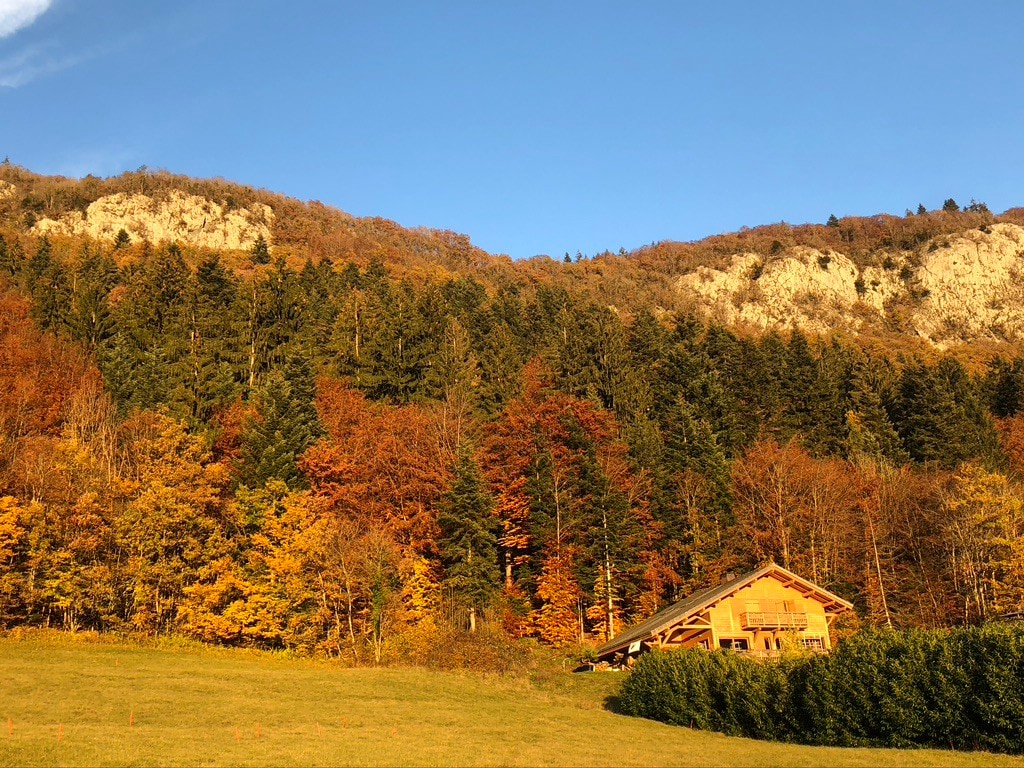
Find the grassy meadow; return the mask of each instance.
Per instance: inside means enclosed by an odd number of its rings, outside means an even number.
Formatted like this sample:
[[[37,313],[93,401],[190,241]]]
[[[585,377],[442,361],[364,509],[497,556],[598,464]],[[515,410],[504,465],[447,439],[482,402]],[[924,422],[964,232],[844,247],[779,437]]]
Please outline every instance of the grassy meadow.
[[[325,661],[289,659],[270,654],[195,647],[139,646],[52,635],[33,635],[23,638],[0,638],[0,765],[568,765],[917,766],[1024,765],[1024,759],[976,753],[820,748],[756,742],[620,716],[607,711],[605,703],[620,681],[616,674],[571,675],[555,666],[542,667],[529,678],[500,678],[412,669],[346,669]]]

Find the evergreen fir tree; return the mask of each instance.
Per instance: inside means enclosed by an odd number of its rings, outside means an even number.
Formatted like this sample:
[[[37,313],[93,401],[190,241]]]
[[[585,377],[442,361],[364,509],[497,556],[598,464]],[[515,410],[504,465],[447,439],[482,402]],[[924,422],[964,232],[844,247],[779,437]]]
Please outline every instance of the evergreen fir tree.
[[[242,367],[244,352],[241,346],[233,313],[238,292],[236,283],[217,255],[203,259],[189,283],[186,316],[184,330],[187,334],[187,350],[179,361],[175,377],[179,384],[172,397],[193,421],[200,424],[207,423],[214,413],[241,395],[243,374]]]
[[[985,395],[993,415],[999,418],[1004,418],[1016,415],[1024,404],[1024,360],[1017,358],[1011,362],[1001,357],[996,357],[989,363],[988,370],[982,382]]]
[[[404,281],[393,289],[385,283],[369,291],[366,312],[367,337],[360,354],[357,383],[371,398],[399,403],[409,403],[424,394],[425,378],[443,332],[435,309],[431,310],[418,300],[412,285]]]
[[[315,388],[312,374],[307,360],[297,355],[290,359],[286,368],[271,371],[255,395],[256,415],[248,420],[242,435],[240,481],[249,488],[259,488],[271,479],[281,480],[293,488],[303,487],[304,481],[297,466],[297,459],[323,432],[314,406]]]
[[[915,461],[935,462],[952,469],[968,459],[991,456],[995,451],[997,442],[991,420],[981,403],[974,385],[960,363],[952,358],[944,358],[933,368],[916,361],[903,371],[894,405],[894,422],[907,450]]]
[[[438,516],[438,525],[441,531],[438,547],[446,573],[444,582],[452,591],[458,601],[468,608],[470,632],[475,631],[478,612],[486,607],[500,586],[500,576],[497,559],[497,519],[492,515],[493,503],[471,453],[464,447],[459,452],[451,488],[446,494]]]
[[[36,251],[29,260],[25,276],[28,292],[33,301],[32,314],[44,329],[59,330],[64,324],[71,299],[71,288],[66,269],[60,260],[54,258],[50,241],[45,237],[40,240]]]
[[[886,410],[883,395],[885,384],[883,380],[884,371],[881,364],[866,360],[859,363],[852,372],[850,400],[852,408],[847,412],[848,442],[849,450],[852,455],[866,455],[877,461],[886,461],[898,466],[910,459],[903,446],[900,437],[892,423]]]
[[[118,269],[112,258],[101,253],[85,248],[75,271],[70,308],[66,319],[66,323],[72,337],[85,343],[89,349],[95,351],[114,333],[115,327],[109,303],[109,295],[119,281]]]
[[[256,239],[250,250],[250,257],[253,263],[257,265],[265,265],[270,263],[270,255],[269,248],[264,237],[261,233]]]

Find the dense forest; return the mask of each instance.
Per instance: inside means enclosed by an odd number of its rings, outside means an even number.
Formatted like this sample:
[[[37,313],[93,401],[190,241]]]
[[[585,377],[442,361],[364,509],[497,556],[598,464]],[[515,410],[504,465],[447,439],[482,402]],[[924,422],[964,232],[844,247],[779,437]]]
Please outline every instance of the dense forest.
[[[413,637],[479,626],[560,645],[597,641],[722,576],[772,559],[853,601],[864,624],[905,627],[980,623],[1024,607],[1022,475],[1024,463],[1024,359],[1009,356],[968,368],[956,357],[878,351],[847,339],[812,339],[799,332],[748,337],[654,305],[623,313],[572,280],[498,280],[493,275],[409,273],[388,259],[328,249],[299,263],[258,242],[241,270],[238,257],[173,245],[42,238],[8,226],[0,239],[0,625],[184,635],[210,642],[322,653],[361,663],[401,654]]]

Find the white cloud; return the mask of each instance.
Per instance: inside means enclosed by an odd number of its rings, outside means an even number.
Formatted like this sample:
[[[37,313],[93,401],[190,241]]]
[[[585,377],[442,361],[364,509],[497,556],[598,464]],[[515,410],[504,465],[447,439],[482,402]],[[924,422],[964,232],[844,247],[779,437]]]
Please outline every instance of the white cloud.
[[[9,36],[31,24],[52,6],[54,0],[0,0],[0,39]]]
[[[0,58],[0,88],[16,88],[40,77],[56,73],[72,67],[93,57],[96,52],[86,52],[75,54],[61,54],[55,53],[56,46],[52,44],[29,46],[28,47],[4,58]]]

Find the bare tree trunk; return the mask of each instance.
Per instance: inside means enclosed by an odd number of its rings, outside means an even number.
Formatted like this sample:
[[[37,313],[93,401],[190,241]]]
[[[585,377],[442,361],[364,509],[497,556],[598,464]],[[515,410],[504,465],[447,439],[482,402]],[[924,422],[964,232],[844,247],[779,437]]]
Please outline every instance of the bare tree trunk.
[[[892,628],[891,618],[887,604],[887,599],[883,579],[876,536],[873,521],[869,512],[868,517],[869,531],[871,539],[874,561],[878,582],[880,597],[887,627]]]

